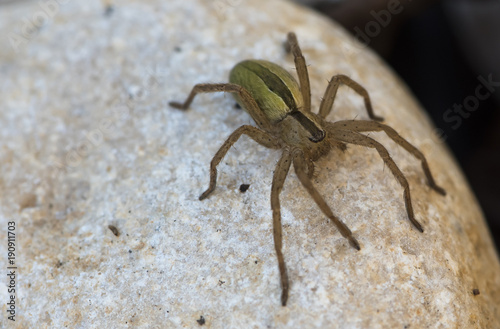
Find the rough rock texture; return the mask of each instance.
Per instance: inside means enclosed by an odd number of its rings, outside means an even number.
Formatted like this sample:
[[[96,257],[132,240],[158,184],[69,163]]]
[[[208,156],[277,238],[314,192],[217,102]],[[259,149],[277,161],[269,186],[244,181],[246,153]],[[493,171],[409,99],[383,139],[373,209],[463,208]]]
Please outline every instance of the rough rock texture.
[[[399,79],[372,53],[354,42],[342,29],[318,15],[289,3],[278,1],[121,1],[107,10],[103,1],[67,2],[47,7],[31,2],[4,6],[0,14],[0,27],[5,38],[0,39],[0,164],[0,217],[2,236],[6,236],[8,221],[16,221],[17,245],[17,318],[15,324],[18,328],[198,328],[204,319],[206,328],[500,328],[500,267],[481,213],[464,177],[444,145],[433,137],[431,123]],[[347,74],[369,89],[377,113],[425,153],[438,183],[449,192],[445,198],[428,189],[418,161],[382,134],[370,134],[388,146],[389,150],[410,181],[416,215],[426,229],[423,234],[411,227],[406,215],[401,189],[375,151],[352,146],[345,153],[335,152],[318,162],[315,183],[336,214],[348,224],[363,247],[359,252],[350,247],[317,208],[291,171],[282,194],[284,252],[292,284],[288,307],[281,307],[278,267],[272,240],[269,196],[272,174],[280,152],[263,148],[243,137],[220,165],[218,188],[208,200],[198,201],[199,194],[208,186],[208,162],[226,137],[240,125],[251,123],[249,115],[235,108],[233,98],[219,93],[197,97],[190,111],[184,113],[168,107],[168,100],[182,100],[196,82],[224,82],[232,65],[245,58],[265,58],[293,71],[293,59],[282,50],[285,36],[290,29],[296,31],[310,66],[313,106],[317,108],[328,78],[337,73]],[[362,100],[351,90],[340,89],[330,120],[366,118]],[[15,325],[6,319],[7,280],[0,290],[2,328]],[[2,269],[7,259],[6,237],[0,246]],[[240,184],[251,184],[245,194],[239,191]],[[45,9],[45,25],[36,26]],[[113,224],[120,234],[116,237],[108,226]]]

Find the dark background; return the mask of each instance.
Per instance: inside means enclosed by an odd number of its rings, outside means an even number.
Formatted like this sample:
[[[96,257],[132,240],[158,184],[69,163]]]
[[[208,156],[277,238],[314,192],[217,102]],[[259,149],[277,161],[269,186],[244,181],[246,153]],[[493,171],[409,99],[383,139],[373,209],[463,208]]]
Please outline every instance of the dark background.
[[[437,128],[442,129],[446,142],[451,149],[462,168],[484,212],[498,249],[500,240],[500,90],[492,92],[487,99],[479,101],[479,105],[475,111],[465,111],[468,117],[462,119],[460,125],[445,115],[446,111],[453,110],[454,104],[462,105],[468,96],[475,95],[476,89],[480,84],[478,77],[488,78],[491,73],[493,81],[500,83],[500,16],[491,13],[500,8],[498,1],[456,0],[449,1],[427,0],[414,1],[408,0],[347,0],[338,2],[320,2],[313,5],[316,9],[341,24],[361,41],[379,53],[395,70],[403,78],[429,114]],[[391,16],[389,23],[381,27],[379,33],[374,26],[377,22],[375,15],[398,3],[405,10]],[[359,31],[365,32],[367,28],[372,28],[369,40],[361,38]],[[456,11],[454,6],[460,6],[462,13]],[[474,10],[468,11],[463,8],[469,9],[470,4]],[[484,87],[480,92],[487,93]],[[453,117],[456,113],[448,112]]]

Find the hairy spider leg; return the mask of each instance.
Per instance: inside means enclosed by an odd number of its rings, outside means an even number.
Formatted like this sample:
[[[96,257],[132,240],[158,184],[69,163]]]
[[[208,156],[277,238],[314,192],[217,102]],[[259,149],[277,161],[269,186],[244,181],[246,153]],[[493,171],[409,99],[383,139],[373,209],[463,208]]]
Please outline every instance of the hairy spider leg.
[[[338,121],[330,125],[336,129],[346,129],[359,132],[376,131],[384,131],[392,140],[421,161],[422,168],[426,176],[429,186],[441,195],[446,195],[446,191],[441,187],[436,184],[431,172],[427,161],[424,155],[414,146],[401,136],[391,127],[377,122],[363,120],[349,121]]]
[[[289,283],[286,266],[284,261],[284,257],[282,251],[282,229],[281,220],[280,201],[279,197],[289,170],[291,163],[291,155],[288,149],[285,149],[276,167],[274,172],[271,190],[271,205],[273,216],[273,234],[276,253],[278,261],[282,291],[281,300],[283,306],[286,306],[289,289]]]
[[[409,184],[406,178],[389,154],[386,148],[380,143],[369,137],[355,131],[335,129],[327,130],[333,138],[344,142],[358,145],[376,149],[382,159],[391,171],[404,190],[403,197],[404,195],[405,204],[409,220],[420,232],[424,232],[420,223],[415,218],[411,198]]]
[[[183,110],[187,110],[196,95],[199,93],[224,92],[237,93],[244,104],[246,110],[261,129],[267,132],[272,131],[272,126],[265,114],[261,110],[256,102],[248,91],[240,85],[228,83],[218,83],[214,84],[198,84],[194,86],[184,103],[174,102],[170,102],[169,105],[175,108]]]
[[[351,88],[357,93],[364,98],[365,106],[370,119],[378,121],[383,121],[383,118],[374,114],[371,102],[370,97],[366,89],[352,79],[345,75],[335,75],[329,82],[322,100],[320,105],[319,114],[324,120],[331,111],[338,89],[340,85],[345,85]]]
[[[216,186],[217,174],[217,166],[224,157],[233,144],[244,134],[248,136],[258,143],[268,148],[275,149],[281,148],[280,144],[275,142],[272,136],[268,133],[253,126],[247,125],[243,125],[237,129],[230,135],[219,149],[215,155],[212,159],[210,165],[210,183],[208,189],[199,197],[199,201],[204,199],[213,192]]]
[[[293,163],[296,174],[302,184],[306,189],[316,203],[324,214],[330,219],[337,228],[343,237],[347,239],[352,247],[358,250],[361,250],[358,241],[354,238],[350,229],[339,219],[335,216],[326,202],[314,186],[307,173],[307,163],[304,154],[302,150],[297,148],[293,152]]]
[[[296,35],[293,32],[289,32],[287,38],[288,46],[287,48],[293,53],[295,65],[297,73],[299,80],[300,89],[303,99],[304,106],[303,111],[307,112],[311,112],[311,94],[309,76],[306,63],[298,42]]]

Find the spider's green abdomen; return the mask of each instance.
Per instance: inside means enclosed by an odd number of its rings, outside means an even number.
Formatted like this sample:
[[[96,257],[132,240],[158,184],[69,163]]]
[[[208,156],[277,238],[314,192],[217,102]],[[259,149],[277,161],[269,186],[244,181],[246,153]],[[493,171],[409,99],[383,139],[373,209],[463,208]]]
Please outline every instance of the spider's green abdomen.
[[[229,82],[242,86],[250,93],[257,103],[260,108],[272,123],[276,123],[282,120],[289,114],[299,109],[303,106],[303,100],[298,83],[290,73],[278,65],[268,61],[262,60],[246,60],[239,63],[230,71]],[[244,107],[237,94],[233,94],[240,106]]]

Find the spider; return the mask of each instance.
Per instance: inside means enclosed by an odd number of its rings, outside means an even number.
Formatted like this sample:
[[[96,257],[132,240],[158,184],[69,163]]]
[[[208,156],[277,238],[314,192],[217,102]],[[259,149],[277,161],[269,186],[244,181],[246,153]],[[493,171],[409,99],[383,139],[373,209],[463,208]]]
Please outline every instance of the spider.
[[[382,144],[362,133],[375,131],[384,132],[395,142],[421,161],[422,167],[430,187],[440,194],[445,195],[446,191],[435,183],[424,155],[389,126],[379,123],[384,119],[374,114],[368,92],[359,84],[345,75],[335,75],[329,82],[320,105],[318,114],[311,112],[311,96],[309,79],[306,63],[295,34],[291,31],[287,37],[286,48],[293,54],[300,85],[291,74],[277,64],[262,60],[245,60],[234,66],[230,73],[230,83],[200,84],[195,85],[184,103],[170,102],[170,106],[183,110],[187,110],[197,93],[228,92],[234,95],[238,104],[248,112],[258,126],[244,125],[235,130],[222,145],[210,162],[210,181],[208,189],[201,194],[199,201],[206,198],[215,190],[217,177],[217,167],[230,148],[242,135],[246,135],[265,147],[273,149],[281,149],[282,153],[274,171],[271,189],[271,206],[273,217],[273,230],[274,244],[279,267],[282,292],[281,303],[286,306],[289,293],[289,280],[282,250],[282,232],[280,202],[279,196],[292,163],[298,179],[324,214],[356,250],[360,250],[360,245],[348,227],[336,216],[312,183],[315,161],[326,155],[334,148],[344,151],[349,143],[375,149],[402,187],[405,204],[409,220],[422,233],[422,225],[415,219],[408,181]],[[330,112],[340,85],[347,85],[363,98],[366,109],[371,120],[350,120],[330,122],[325,119]]]

